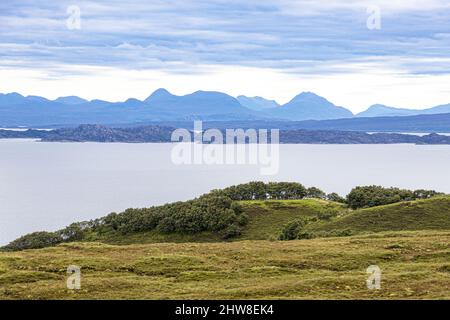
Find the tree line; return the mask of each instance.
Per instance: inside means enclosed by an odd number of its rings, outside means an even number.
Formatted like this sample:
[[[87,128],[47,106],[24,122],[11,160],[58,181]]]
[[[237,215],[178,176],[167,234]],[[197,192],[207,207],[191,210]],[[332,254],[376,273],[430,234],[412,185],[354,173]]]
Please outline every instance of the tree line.
[[[347,205],[352,209],[356,209],[391,204],[403,201],[411,201],[421,199],[427,199],[444,194],[431,190],[422,190],[422,189],[413,191],[404,189],[394,188],[386,188],[379,186],[372,186],[360,186],[353,188],[347,196],[346,201]]]

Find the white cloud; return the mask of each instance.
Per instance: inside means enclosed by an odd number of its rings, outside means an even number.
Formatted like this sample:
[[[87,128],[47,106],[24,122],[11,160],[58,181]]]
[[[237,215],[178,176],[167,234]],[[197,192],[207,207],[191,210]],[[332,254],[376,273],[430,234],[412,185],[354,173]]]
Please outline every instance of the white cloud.
[[[110,100],[123,100],[129,97],[143,98],[159,87],[165,87],[176,93],[188,93],[199,89],[223,91],[232,94],[259,95],[285,102],[302,91],[313,91],[324,96],[335,103],[359,111],[376,102],[401,107],[421,107],[450,102],[450,94],[444,83],[449,83],[450,65],[450,39],[448,28],[449,0],[276,0],[268,1],[214,0],[90,1],[86,0],[49,2],[41,0],[0,1],[0,76],[9,80],[0,82],[0,92],[14,91],[51,97],[74,94],[89,98],[100,98]],[[81,7],[82,29],[77,32],[65,28],[66,8],[70,3]],[[377,31],[367,30],[367,5],[379,5],[382,11],[382,29]]]
[[[450,3],[446,0],[280,0],[275,2],[277,2],[282,12],[287,14],[298,15],[309,15],[320,14],[326,11],[347,10],[360,11],[365,12],[365,9],[371,6],[377,6],[381,8],[383,13],[387,14],[414,11],[424,11],[450,8]]]
[[[132,97],[144,99],[153,91],[163,86],[175,94],[187,94],[200,89],[207,90],[222,91],[234,96],[242,94],[253,96],[257,95],[276,100],[283,103],[303,91],[312,91],[327,98],[335,104],[345,106],[356,112],[362,111],[372,104],[379,103],[399,107],[422,108],[450,102],[450,75],[411,75],[399,73],[395,70],[375,68],[369,72],[365,69],[347,73],[316,75],[307,75],[287,74],[280,70],[234,66],[208,65],[197,65],[204,72],[197,74],[173,74],[158,70],[127,70],[110,67],[76,66],[59,66],[65,70],[65,76],[55,77],[43,70],[27,70],[11,68],[0,68],[0,78],[9,80],[0,83],[0,92],[18,91],[28,95],[40,95],[50,98],[67,95],[76,95],[90,99],[103,99],[113,101],[122,101]]]

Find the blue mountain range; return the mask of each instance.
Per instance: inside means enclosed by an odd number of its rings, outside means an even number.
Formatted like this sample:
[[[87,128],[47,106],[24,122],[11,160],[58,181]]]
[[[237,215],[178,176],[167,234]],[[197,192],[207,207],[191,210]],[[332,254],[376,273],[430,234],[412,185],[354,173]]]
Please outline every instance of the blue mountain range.
[[[240,96],[236,98],[224,93],[211,91],[198,91],[185,95],[175,95],[164,89],[158,89],[144,100],[140,100],[132,98],[122,102],[112,102],[101,100],[93,100],[89,101],[76,96],[62,97],[52,100],[37,96],[24,96],[18,93],[0,94],[0,127],[14,127],[23,126],[27,127],[60,126],[76,125],[85,123],[108,124],[135,124],[162,121],[190,121],[194,120],[215,121],[269,121],[273,120],[282,121],[329,120],[362,117],[397,116],[406,116],[422,114],[450,113],[450,104],[422,110],[402,109],[376,105],[355,116],[348,109],[335,105],[326,99],[311,92],[303,92],[284,105],[279,105],[275,100],[268,100],[261,97],[252,97]]]
[[[201,120],[251,120],[266,119],[268,116],[242,106],[237,99],[226,94],[218,92],[199,91],[183,96],[176,96],[163,89],[159,89],[143,101],[132,98],[122,102],[111,102],[100,100],[88,101],[75,96],[63,97],[53,100],[32,96],[23,96],[17,93],[0,94],[0,126],[59,126],[86,123],[111,124],[125,124],[155,121],[175,121],[200,119]]]
[[[424,115],[450,113],[450,104],[441,105],[425,109],[413,109],[399,108],[391,107],[380,104],[376,104],[371,106],[365,111],[357,114],[356,117],[374,117],[397,116],[401,116]]]

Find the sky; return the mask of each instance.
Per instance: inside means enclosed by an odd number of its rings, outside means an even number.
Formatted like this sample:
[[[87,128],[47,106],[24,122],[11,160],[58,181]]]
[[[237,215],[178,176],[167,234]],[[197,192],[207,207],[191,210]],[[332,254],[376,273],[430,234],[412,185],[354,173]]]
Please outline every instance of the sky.
[[[72,1],[13,0],[0,2],[0,93],[17,92],[26,95],[38,95],[50,98],[76,94],[82,98],[121,101],[131,97],[143,99],[162,86],[175,94],[185,94],[200,90],[222,91],[232,95],[262,96],[284,104],[302,91],[311,91],[323,96],[332,102],[358,112],[376,103],[397,107],[424,108],[450,102],[450,0],[373,0],[369,1],[339,0],[272,0],[182,0]]]

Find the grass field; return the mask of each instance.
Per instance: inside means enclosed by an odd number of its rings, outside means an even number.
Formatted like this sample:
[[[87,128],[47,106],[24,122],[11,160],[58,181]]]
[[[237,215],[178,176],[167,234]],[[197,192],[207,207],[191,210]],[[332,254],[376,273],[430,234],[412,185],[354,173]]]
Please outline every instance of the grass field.
[[[45,249],[0,253],[0,299],[259,299],[450,299],[450,197],[438,197],[432,199],[407,202],[352,211],[341,204],[319,200],[273,201],[250,201],[242,202],[245,213],[249,216],[249,222],[239,238],[225,242],[217,234],[205,233],[196,235],[164,234],[149,232],[124,236],[112,235],[92,235],[91,242],[69,243]],[[316,238],[308,240],[274,241],[285,224],[301,216],[316,218],[307,227],[310,232],[331,232],[351,228],[353,236]],[[79,265],[82,271],[82,288],[76,292],[66,289],[67,269],[68,265]],[[382,269],[382,286],[380,290],[369,290],[366,286],[366,268],[376,264]],[[318,214],[332,212],[337,216],[330,219],[317,219]]]
[[[0,254],[0,298],[7,299],[205,299],[389,299],[450,299],[450,231],[422,231],[417,232],[393,232],[347,237],[289,241],[243,241],[227,243],[167,243],[119,246],[95,243],[72,243],[44,249]],[[83,287],[78,291],[66,290],[66,267],[73,264],[81,266]],[[366,267],[377,264],[382,270],[381,290],[369,290],[366,286]]]

